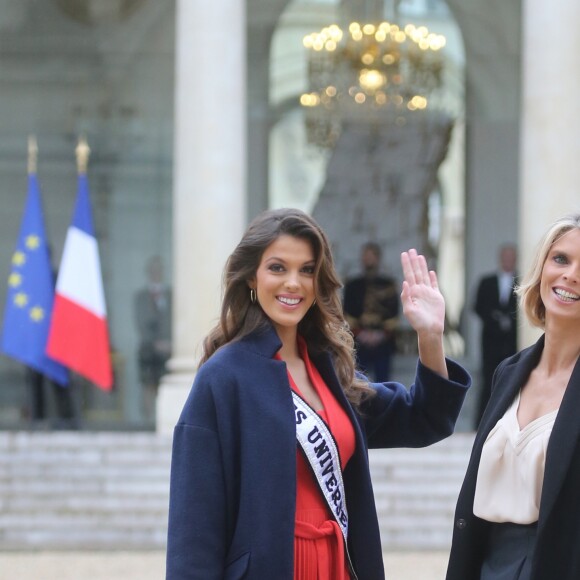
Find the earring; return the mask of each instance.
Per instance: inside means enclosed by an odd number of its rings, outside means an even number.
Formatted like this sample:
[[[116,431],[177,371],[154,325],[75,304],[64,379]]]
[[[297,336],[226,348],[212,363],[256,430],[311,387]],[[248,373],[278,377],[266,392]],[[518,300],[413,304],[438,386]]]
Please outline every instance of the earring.
[[[256,290],[253,288],[251,288],[250,291],[250,300],[252,304],[255,304],[257,300]]]
[[[312,304],[311,307],[312,309],[316,304],[316,299],[315,298]]]

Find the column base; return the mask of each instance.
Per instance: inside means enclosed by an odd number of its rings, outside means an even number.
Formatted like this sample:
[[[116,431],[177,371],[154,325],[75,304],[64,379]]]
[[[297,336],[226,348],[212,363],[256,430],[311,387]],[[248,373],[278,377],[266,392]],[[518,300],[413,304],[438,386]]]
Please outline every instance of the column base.
[[[176,424],[191,388],[196,373],[172,373],[164,376],[161,381],[158,392],[156,406],[156,430],[158,434],[171,435]]]

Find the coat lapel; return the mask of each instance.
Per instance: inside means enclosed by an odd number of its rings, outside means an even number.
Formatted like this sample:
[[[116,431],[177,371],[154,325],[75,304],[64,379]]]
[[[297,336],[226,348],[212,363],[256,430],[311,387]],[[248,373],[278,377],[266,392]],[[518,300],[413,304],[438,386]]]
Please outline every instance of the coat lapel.
[[[340,404],[346,411],[351,421],[355,421],[354,413],[351,406],[348,402],[345,394],[337,378],[331,358],[328,353],[320,353],[322,354],[312,355],[311,359],[326,384]]]
[[[580,437],[580,421],[579,417],[580,403],[580,357],[576,363],[565,392],[550,438],[547,450],[544,479],[540,507],[539,527],[542,527],[555,504],[556,499],[563,484],[577,446],[576,443]]]
[[[488,406],[482,418],[475,442],[475,447],[482,447],[489,433],[511,405],[517,392],[523,387],[532,371],[538,363],[543,349],[544,337],[542,336],[534,345],[512,359],[504,367],[494,379],[494,392],[492,398],[494,402]]]

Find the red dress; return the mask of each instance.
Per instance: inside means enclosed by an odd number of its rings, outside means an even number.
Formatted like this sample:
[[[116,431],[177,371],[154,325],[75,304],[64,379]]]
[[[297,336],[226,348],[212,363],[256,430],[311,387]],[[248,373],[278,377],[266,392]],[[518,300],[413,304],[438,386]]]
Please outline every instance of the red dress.
[[[294,555],[294,580],[350,580],[341,530],[333,518],[311,470],[302,452],[297,449],[297,489]],[[309,378],[323,404],[324,409],[318,412],[329,427],[337,444],[341,460],[341,466],[343,470],[354,452],[355,446],[354,429],[346,413],[336,400],[318,372],[309,359],[305,342],[299,337],[298,341],[300,354],[305,364]],[[291,388],[299,394],[301,393],[288,373]]]

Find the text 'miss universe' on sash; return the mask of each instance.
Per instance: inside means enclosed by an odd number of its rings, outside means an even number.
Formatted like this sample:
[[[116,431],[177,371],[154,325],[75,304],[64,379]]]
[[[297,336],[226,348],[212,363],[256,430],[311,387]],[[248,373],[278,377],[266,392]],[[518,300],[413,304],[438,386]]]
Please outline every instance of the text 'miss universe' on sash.
[[[325,422],[297,393],[292,392],[295,411],[296,437],[310,465],[315,476],[319,487],[332,514],[342,532],[347,557],[353,578],[356,578],[348,550],[348,517],[339,452],[335,441]]]

